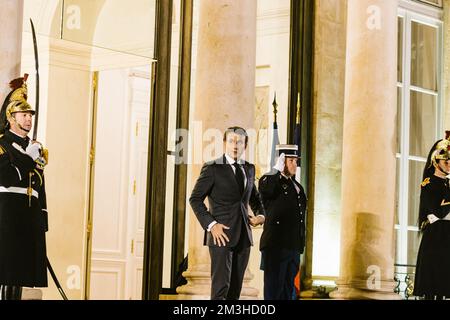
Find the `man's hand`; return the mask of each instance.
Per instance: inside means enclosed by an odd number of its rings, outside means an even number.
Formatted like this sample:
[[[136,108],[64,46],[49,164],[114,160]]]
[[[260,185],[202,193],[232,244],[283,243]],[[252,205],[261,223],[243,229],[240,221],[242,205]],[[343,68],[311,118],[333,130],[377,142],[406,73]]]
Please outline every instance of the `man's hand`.
[[[255,217],[256,216],[249,215],[249,222],[251,226],[255,227],[259,225],[262,225],[265,221],[265,217],[263,215],[259,215]]]
[[[26,149],[25,151],[27,155],[31,157],[34,161],[39,158],[41,154],[41,150],[42,146],[40,143],[36,142],[30,142],[30,143]]]
[[[218,247],[225,246],[226,246],[226,242],[228,242],[230,241],[226,234],[224,233],[224,229],[231,229],[223,224],[217,223],[211,228],[211,231],[210,231],[213,237],[214,243],[214,244],[220,246]]]
[[[279,157],[276,164],[273,168],[281,172],[283,172],[285,167],[285,155],[283,152]]]

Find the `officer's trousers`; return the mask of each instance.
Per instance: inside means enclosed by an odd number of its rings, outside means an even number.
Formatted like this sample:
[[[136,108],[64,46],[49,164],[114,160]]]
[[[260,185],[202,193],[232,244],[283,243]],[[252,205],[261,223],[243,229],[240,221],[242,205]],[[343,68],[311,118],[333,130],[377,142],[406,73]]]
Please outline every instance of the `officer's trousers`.
[[[300,251],[284,249],[268,248],[264,250],[263,258],[264,268],[264,300],[293,300],[295,291],[294,280],[299,270],[300,256]]]

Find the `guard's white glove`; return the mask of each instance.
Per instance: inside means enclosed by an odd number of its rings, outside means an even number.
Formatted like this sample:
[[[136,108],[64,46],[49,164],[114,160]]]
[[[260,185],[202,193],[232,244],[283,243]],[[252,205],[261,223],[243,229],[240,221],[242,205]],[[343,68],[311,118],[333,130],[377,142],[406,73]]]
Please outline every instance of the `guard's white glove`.
[[[283,152],[279,157],[276,164],[273,168],[281,172],[285,171],[284,170],[285,164],[285,155]]]
[[[427,216],[428,220],[430,223],[431,224],[441,219],[437,218],[434,214],[430,214],[428,215]]]
[[[29,156],[35,161],[40,157],[41,144],[39,143],[30,143],[27,148],[26,147],[25,153]]]

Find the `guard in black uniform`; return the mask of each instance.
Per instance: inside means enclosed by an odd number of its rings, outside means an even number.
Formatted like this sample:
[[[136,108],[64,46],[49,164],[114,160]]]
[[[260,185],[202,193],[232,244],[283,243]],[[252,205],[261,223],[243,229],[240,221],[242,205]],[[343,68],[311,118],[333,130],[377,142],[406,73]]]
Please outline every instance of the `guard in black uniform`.
[[[450,172],[450,131],[447,131],[446,139],[437,141],[432,148],[429,153],[423,176],[423,181],[421,185],[421,190],[419,212],[419,224],[422,235],[421,243],[419,248],[417,260],[414,288],[414,295],[424,297],[431,300],[437,299],[450,298],[450,192],[448,176]]]
[[[19,78],[11,81],[10,86],[12,90],[6,98],[3,104],[0,115],[0,294],[2,300],[17,300],[21,298],[22,287],[47,287],[47,274],[46,245],[45,234],[48,229],[44,175],[43,169],[47,162],[47,153],[39,142],[29,140],[27,135],[32,126],[32,117],[35,112],[27,102],[26,74],[25,78]]]
[[[280,155],[274,173],[265,175],[260,179],[259,188],[266,211],[266,220],[260,242],[260,249],[262,253],[262,262],[264,273],[264,300],[292,300],[295,296],[294,278],[299,270],[300,256],[304,251],[305,241],[306,196],[303,188],[295,179],[297,164],[297,145],[278,145],[277,149]]]

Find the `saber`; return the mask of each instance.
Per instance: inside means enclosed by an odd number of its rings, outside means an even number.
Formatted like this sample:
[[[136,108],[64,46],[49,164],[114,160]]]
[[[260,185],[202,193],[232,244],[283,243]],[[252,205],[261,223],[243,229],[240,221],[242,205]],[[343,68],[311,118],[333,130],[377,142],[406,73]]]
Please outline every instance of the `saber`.
[[[30,20],[33,40],[34,50],[35,61],[36,75],[36,91],[35,112],[35,117],[33,133],[32,140],[36,141],[37,139],[38,120],[39,118],[39,93],[40,85],[39,70],[39,66],[38,51],[36,34],[34,24],[31,18]]]
[[[32,33],[34,49],[35,62],[36,76],[36,89],[35,112],[35,120],[34,125],[33,136],[32,140],[37,142],[37,134],[39,114],[39,102],[40,94],[39,96],[40,88],[39,67],[38,52],[37,39],[34,24],[31,18],[30,20]],[[47,267],[56,286],[59,292],[64,300],[68,300],[68,299],[62,287],[59,282],[53,269],[47,256],[46,259]]]
[[[59,282],[53,269],[47,256],[47,267],[55,284],[57,287],[57,288],[64,300],[68,300],[68,299],[62,287]]]

